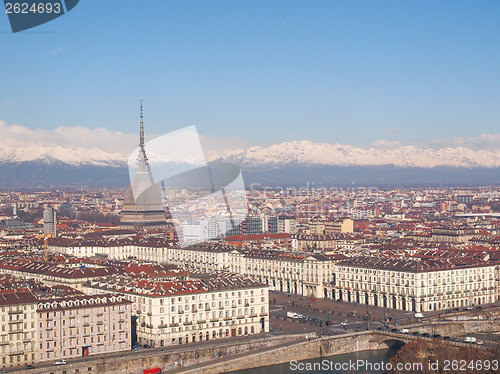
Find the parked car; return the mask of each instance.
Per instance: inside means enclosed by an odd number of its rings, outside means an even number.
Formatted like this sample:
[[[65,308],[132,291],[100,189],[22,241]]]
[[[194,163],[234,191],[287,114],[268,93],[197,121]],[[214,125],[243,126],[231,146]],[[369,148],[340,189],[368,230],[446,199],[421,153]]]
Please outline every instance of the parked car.
[[[24,367],[27,369],[34,369],[35,367],[35,366],[31,364],[28,364]]]
[[[144,348],[148,349],[151,348],[150,346],[146,344],[145,346],[144,344]]]
[[[497,305],[493,304],[492,303],[491,308],[495,308],[496,306]]]
[[[442,338],[442,336],[438,334],[435,334],[431,336],[434,338],[438,338],[438,339]]]
[[[132,350],[134,351],[138,351],[138,347],[136,346],[132,346]]]
[[[430,334],[428,333],[423,333],[422,336],[425,337],[430,337]]]
[[[66,360],[62,359],[60,360],[56,361],[55,360],[54,365],[65,365],[67,364]]]
[[[443,337],[444,340],[446,340],[450,341],[451,339],[451,337],[447,336]]]
[[[391,331],[391,332],[396,333],[400,333],[400,330],[395,328],[394,327]]]
[[[460,342],[460,339],[455,337],[451,339],[451,341],[456,342]]]
[[[482,309],[484,308],[481,306],[478,306],[475,308],[479,310]]]
[[[421,334],[417,331],[415,331],[411,334],[415,336],[417,336]]]

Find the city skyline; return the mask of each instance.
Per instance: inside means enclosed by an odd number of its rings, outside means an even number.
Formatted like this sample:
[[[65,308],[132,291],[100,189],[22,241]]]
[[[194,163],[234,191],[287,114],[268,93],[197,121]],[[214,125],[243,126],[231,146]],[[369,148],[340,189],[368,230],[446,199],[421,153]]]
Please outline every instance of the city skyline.
[[[498,121],[500,114],[496,104],[500,96],[500,51],[496,42],[500,33],[499,4],[487,0],[478,5],[465,2],[441,3],[360,2],[351,3],[310,2],[306,5],[293,1],[236,5],[222,1],[209,4],[152,1],[147,3],[86,2],[64,17],[26,32],[10,35],[6,14],[0,17],[4,53],[10,57],[0,62],[3,89],[0,95],[0,126],[4,135],[0,147],[15,142],[73,142],[91,149],[97,137],[118,138],[117,143],[135,145],[137,108],[140,99],[144,99],[148,132],[159,135],[190,125],[196,125],[200,133],[215,141],[219,147],[275,144],[293,140],[305,140],[362,147],[392,148],[402,145],[417,145],[433,147],[467,145],[476,149],[499,149]]]

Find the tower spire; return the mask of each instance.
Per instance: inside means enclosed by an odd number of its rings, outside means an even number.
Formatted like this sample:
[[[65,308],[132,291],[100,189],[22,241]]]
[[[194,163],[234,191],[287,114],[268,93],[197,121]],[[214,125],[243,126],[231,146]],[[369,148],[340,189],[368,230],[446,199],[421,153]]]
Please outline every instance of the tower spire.
[[[140,150],[141,151],[143,156],[146,163],[147,165],[148,160],[145,150],[144,134],[143,117],[143,106],[142,101],[141,99],[140,116],[140,144],[139,142]]]
[[[140,144],[141,150],[144,150],[144,136],[143,117],[143,106],[142,101],[141,99],[140,116]]]

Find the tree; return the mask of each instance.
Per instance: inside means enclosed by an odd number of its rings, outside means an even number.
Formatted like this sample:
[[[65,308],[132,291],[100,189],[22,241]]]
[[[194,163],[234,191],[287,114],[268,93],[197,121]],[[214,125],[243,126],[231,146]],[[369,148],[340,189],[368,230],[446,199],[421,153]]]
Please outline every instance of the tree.
[[[495,371],[487,371],[482,367],[476,366],[477,362],[481,362],[497,360],[500,355],[500,349],[496,348],[495,350],[487,349],[482,349],[475,347],[457,347],[452,345],[445,341],[436,339],[436,341],[431,342],[424,340],[411,341],[401,348],[399,352],[390,361],[393,369],[388,372],[390,374],[405,374],[409,373],[407,368],[400,370],[397,369],[397,363],[410,364],[420,363],[420,366],[413,365],[411,369],[411,373],[418,374],[449,374],[455,372],[459,372],[465,374],[491,373]],[[444,364],[455,361],[459,364],[465,362],[465,364],[460,371],[453,369],[450,364],[447,368]],[[468,367],[468,363],[473,363],[473,366]],[[430,365],[430,363],[437,363],[437,365]]]

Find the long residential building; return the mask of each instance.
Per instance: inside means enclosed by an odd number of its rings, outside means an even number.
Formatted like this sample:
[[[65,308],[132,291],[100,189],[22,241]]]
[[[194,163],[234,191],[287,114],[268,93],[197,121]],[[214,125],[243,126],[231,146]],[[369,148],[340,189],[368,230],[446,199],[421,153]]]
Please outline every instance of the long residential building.
[[[229,269],[229,253],[236,248],[223,242],[207,242],[183,248],[173,245],[171,241],[154,238],[149,238],[136,241],[124,240],[89,242],[91,241],[65,240],[52,239],[49,249],[50,253],[63,254],[79,257],[105,256],[109,259],[118,260],[127,260],[150,261],[160,263],[172,263],[184,268],[193,268],[208,271],[219,271]]]
[[[495,265],[468,257],[464,258],[428,259],[423,260],[370,257],[359,256],[335,264],[333,274],[333,280],[330,288],[324,288],[329,297],[339,300],[390,308],[419,312],[469,306],[493,302],[495,298]]]
[[[345,258],[343,255],[327,256],[320,254],[271,250],[253,250],[251,246],[238,249],[230,244],[219,242],[207,242],[183,248],[176,247],[155,239],[139,243],[120,246],[115,242],[109,245],[91,245],[87,243],[82,248],[79,243],[66,243],[51,247],[51,252],[79,256],[105,256],[110,259],[119,260],[132,259],[142,261],[149,261],[171,263],[187,269],[209,272],[214,271],[228,271],[245,276],[253,277],[259,281],[277,290],[294,293],[306,296],[324,297],[323,286],[331,281],[332,266],[335,261]]]
[[[137,341],[141,344],[157,347],[254,334],[269,331],[269,288],[246,277],[226,274],[215,274],[197,280],[177,281],[162,281],[147,279],[135,279],[125,276],[115,276],[93,280],[84,286],[84,291],[88,294],[115,293],[124,294],[133,304],[132,312],[133,320],[132,331],[136,327]]]
[[[335,276],[346,276],[333,265],[347,257],[341,254],[331,255],[298,251],[267,250],[257,249],[250,244],[237,247],[221,242],[207,242],[183,248],[178,247],[158,239],[150,239],[121,246],[117,240],[108,245],[91,245],[86,244],[85,251],[91,248],[91,252],[84,252],[89,256],[96,255],[118,260],[133,259],[140,261],[150,261],[162,263],[171,263],[190,270],[209,271],[230,271],[237,274],[252,277],[278,291],[294,293],[305,296],[330,298],[337,297],[332,295],[332,284]],[[361,244],[365,239],[354,234],[337,234],[336,239],[338,245],[343,247],[343,251],[350,250],[354,243]],[[55,246],[50,249],[54,252],[82,256],[82,247],[75,242],[64,245]],[[412,263],[413,268],[425,269],[430,260],[415,258]],[[464,266],[470,268],[489,266],[495,266],[494,262],[476,262],[472,261]],[[492,300],[498,300],[499,288],[498,283],[492,285],[494,295]],[[402,309],[406,302],[388,303]],[[304,240],[315,240],[319,236],[313,235],[306,235]],[[488,296],[484,295],[476,295],[476,302],[473,297],[468,303],[479,303],[479,296]],[[390,257],[386,260],[398,263],[398,257]],[[500,278],[497,261],[497,270],[493,277]],[[371,261],[378,262],[376,255]],[[456,264],[457,270],[462,268]],[[440,297],[440,293],[436,293],[436,297]],[[439,302],[435,305],[439,310]],[[459,261],[451,259],[446,261]],[[433,254],[434,258],[439,254]],[[407,253],[417,252],[414,250]],[[345,294],[343,299],[347,300]],[[390,278],[385,277],[386,281]]]
[[[54,264],[37,261],[24,264],[0,264],[0,274],[8,274],[22,278],[27,278],[42,282],[48,286],[63,285],[74,288],[81,291],[82,285],[92,279],[114,274],[118,271],[111,267],[97,267],[93,268],[67,267],[62,264]]]

